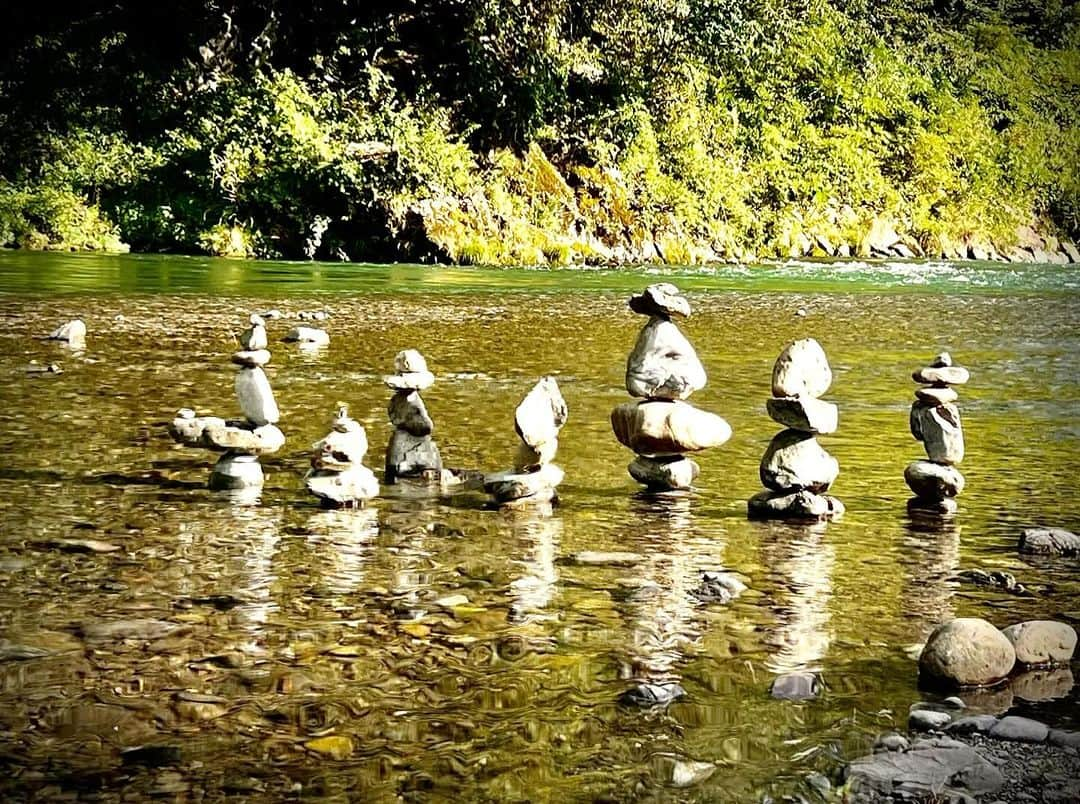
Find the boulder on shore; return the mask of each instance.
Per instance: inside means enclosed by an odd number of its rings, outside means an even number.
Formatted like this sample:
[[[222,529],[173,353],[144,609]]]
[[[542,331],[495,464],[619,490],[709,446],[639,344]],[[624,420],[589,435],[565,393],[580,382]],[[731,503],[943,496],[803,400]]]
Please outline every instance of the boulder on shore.
[[[1002,629],[1002,633],[1014,647],[1017,663],[1028,666],[1046,666],[1056,664],[1066,664],[1072,660],[1077,644],[1077,632],[1066,623],[1048,620],[1032,620],[1012,625]]]

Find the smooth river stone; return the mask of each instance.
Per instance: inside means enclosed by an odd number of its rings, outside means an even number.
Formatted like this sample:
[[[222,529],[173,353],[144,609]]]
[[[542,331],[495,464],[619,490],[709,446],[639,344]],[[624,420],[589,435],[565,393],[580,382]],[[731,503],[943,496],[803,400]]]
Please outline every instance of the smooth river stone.
[[[912,379],[919,383],[942,386],[967,384],[969,377],[969,373],[967,369],[960,366],[929,366],[918,370],[912,374]]]
[[[525,498],[534,498],[545,501],[552,499],[555,490],[564,478],[564,470],[553,464],[547,464],[538,471],[529,473],[501,472],[485,476],[484,481],[484,490],[493,496],[497,503],[506,503]]]
[[[1012,670],[1016,660],[1015,650],[1005,635],[986,620],[975,618],[957,618],[938,626],[929,637],[919,659],[920,676],[929,682],[950,687],[983,686],[994,684],[1007,676]]]
[[[553,439],[541,444],[538,448],[534,448],[522,442],[518,443],[513,463],[516,472],[532,472],[553,461],[558,449],[558,439]]]
[[[705,370],[692,346],[675,324],[665,318],[652,317],[641,331],[627,362],[625,385],[627,390],[632,396],[649,399],[684,399],[705,386],[707,379]]]
[[[414,349],[408,349],[397,352],[394,361],[394,369],[396,374],[419,373],[429,372],[426,360],[421,353]]]
[[[567,405],[554,378],[547,376],[539,380],[515,409],[515,430],[525,444],[537,450],[543,445],[556,439],[568,416]]]
[[[748,501],[748,516],[752,519],[785,519],[803,521],[820,521],[840,518],[846,509],[837,498],[827,495],[820,495],[804,490],[792,492],[780,492],[765,490],[757,494]]]
[[[675,490],[689,488],[700,473],[699,465],[693,460],[679,456],[668,460],[637,456],[628,466],[629,474],[638,482],[654,490]]]
[[[424,390],[432,386],[435,380],[434,374],[429,371],[413,372],[384,376],[383,381],[385,385],[395,391],[419,391]]]
[[[319,470],[345,471],[361,463],[368,450],[369,445],[365,430],[354,421],[355,427],[345,431],[333,430],[322,439],[314,444],[311,464],[314,469]]]
[[[959,397],[958,393],[950,388],[946,387],[926,387],[916,389],[915,394],[918,400],[928,405],[933,405],[933,406],[955,402]]]
[[[836,431],[838,424],[838,409],[835,404],[808,397],[774,397],[768,399],[766,405],[768,414],[774,421],[787,427],[804,432],[819,434],[828,434]]]
[[[265,321],[258,314],[254,314],[249,317],[249,322],[251,326],[240,335],[239,340],[242,349],[246,351],[256,351],[266,349],[268,345],[267,332],[265,328]]]
[[[647,401],[622,403],[611,412],[612,427],[618,440],[636,453],[650,455],[692,452],[721,445],[731,437],[731,428],[723,418],[680,401]]]
[[[628,303],[631,310],[636,313],[652,317],[674,317],[685,318],[691,316],[691,309],[688,301],[677,287],[670,283],[659,283],[648,286],[641,294],[633,295]]]
[[[233,490],[258,487],[262,485],[264,480],[263,471],[255,455],[225,453],[217,462],[213,468],[209,481],[209,487],[214,490]]]
[[[428,473],[438,476],[442,471],[442,463],[438,448],[431,436],[414,436],[405,430],[394,429],[387,449],[385,467],[385,482],[394,483],[398,477],[415,477]]]
[[[267,349],[259,349],[257,350],[244,350],[235,352],[231,358],[231,363],[245,367],[252,368],[265,366],[270,362],[271,354]]]
[[[1066,664],[1072,660],[1077,644],[1077,632],[1067,623],[1048,620],[1034,620],[1020,623],[1002,629],[1002,633],[1013,645],[1018,663],[1028,666],[1042,666],[1056,664]]]
[[[305,484],[308,490],[325,504],[332,507],[345,507],[352,506],[377,496],[380,490],[378,480],[371,470],[361,465],[355,465],[344,471],[315,470],[305,475]]]
[[[953,498],[947,498],[937,499],[918,496],[910,498],[907,502],[908,513],[914,516],[948,517],[954,515],[958,509],[958,502]]]
[[[1060,528],[1045,528],[1040,527],[1024,529],[1018,544],[1020,553],[1068,556],[1072,557],[1080,556],[1080,536],[1070,531]]]
[[[243,414],[249,421],[258,426],[277,423],[281,417],[268,379],[262,368],[255,368],[242,368],[237,373],[235,383],[235,391]]]
[[[220,424],[209,424],[201,434],[201,445],[210,449],[233,452],[240,454],[256,455],[271,454],[281,449],[285,442],[285,437],[281,430],[274,425],[269,424],[254,428],[233,425],[227,422]]]
[[[925,406],[916,401],[911,409],[910,420],[912,434],[923,443],[929,460],[938,463],[953,465],[962,463],[964,455],[964,441],[959,410],[952,404]]]
[[[49,335],[49,339],[64,341],[73,347],[80,347],[85,346],[86,334],[87,331],[85,323],[80,319],[74,319],[65,323],[56,329]]]
[[[787,492],[805,490],[817,493],[827,491],[839,474],[839,462],[821,447],[814,436],[797,430],[788,429],[780,432],[772,440],[760,463],[759,473],[762,484],[771,490]]]
[[[928,461],[916,461],[911,463],[905,468],[904,475],[905,480],[912,492],[920,497],[933,500],[938,500],[959,495],[963,490],[965,482],[963,475],[952,466],[939,464]]]
[[[935,356],[930,365],[934,368],[949,367],[953,365],[953,361],[949,352],[941,352]]]
[[[813,337],[791,342],[783,349],[775,362],[772,377],[772,397],[804,397],[817,398],[826,392],[831,385],[832,373],[825,352],[819,343]]]
[[[419,393],[415,391],[397,391],[391,398],[387,409],[390,422],[397,428],[404,430],[416,437],[432,434],[434,427],[433,422]]]
[[[186,408],[179,411],[168,427],[169,433],[175,441],[190,447],[203,447],[202,436],[204,431],[209,427],[226,427],[226,422],[223,418],[213,416],[197,417],[194,411]]]
[[[283,340],[287,342],[294,342],[316,346],[324,346],[329,344],[330,339],[328,333],[324,330],[317,328],[302,326],[298,326],[289,331]]]

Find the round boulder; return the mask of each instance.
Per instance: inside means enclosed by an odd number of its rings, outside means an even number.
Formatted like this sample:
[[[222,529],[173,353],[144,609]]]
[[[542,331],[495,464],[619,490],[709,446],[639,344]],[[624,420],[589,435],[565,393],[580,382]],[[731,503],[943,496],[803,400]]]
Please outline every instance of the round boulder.
[[[772,393],[774,397],[789,397],[804,396],[816,398],[825,393],[831,384],[832,374],[825,352],[819,343],[813,337],[791,342],[782,351],[775,362],[772,377]]]
[[[1046,620],[1036,620],[1019,623],[1002,629],[1002,633],[1014,648],[1017,662],[1029,666],[1064,664],[1070,662],[1077,646],[1077,632],[1070,626],[1061,622]]]
[[[1016,654],[1012,644],[1004,634],[987,621],[979,618],[958,618],[938,626],[930,635],[919,659],[920,676],[933,684],[951,687],[986,686],[994,684],[1008,675],[1016,661]]]

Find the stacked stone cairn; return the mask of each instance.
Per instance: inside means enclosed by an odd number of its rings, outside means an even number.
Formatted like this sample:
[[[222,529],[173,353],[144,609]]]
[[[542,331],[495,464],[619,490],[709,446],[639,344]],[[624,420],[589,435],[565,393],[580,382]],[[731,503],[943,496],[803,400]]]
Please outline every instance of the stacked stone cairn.
[[[643,401],[622,403],[611,412],[611,424],[617,439],[638,456],[628,466],[629,474],[651,492],[665,492],[689,488],[700,471],[698,464],[684,454],[722,445],[731,437],[731,428],[721,416],[698,409],[683,400],[706,385],[706,372],[695,351],[672,319],[690,317],[690,304],[677,287],[669,283],[659,283],[630,298],[629,307],[634,312],[648,317],[627,360],[625,383],[627,392]]]
[[[748,515],[753,519],[782,519],[821,521],[837,518],[843,514],[844,506],[839,500],[826,494],[839,473],[838,461],[821,447],[815,436],[835,432],[838,424],[837,405],[818,399],[831,386],[832,374],[825,352],[815,339],[808,338],[791,342],[783,349],[774,365],[772,377],[772,397],[767,402],[767,412],[773,420],[787,427],[773,438],[760,463],[759,476],[766,489],[748,500]]]
[[[209,482],[210,489],[220,490],[254,488],[262,485],[264,477],[258,456],[276,452],[284,445],[284,435],[276,425],[281,416],[263,367],[271,360],[266,331],[262,318],[254,314],[250,320],[251,326],[240,337],[241,350],[233,354],[231,361],[240,367],[235,380],[235,389],[244,420],[226,420],[212,416],[198,417],[192,409],[181,409],[168,427],[174,440],[187,446],[208,449],[223,453],[212,470]]]
[[[305,477],[305,483],[309,491],[319,499],[324,508],[343,508],[362,507],[366,501],[378,495],[379,483],[373,472],[363,464],[362,460],[368,449],[368,441],[363,426],[349,416],[346,405],[340,405],[330,431],[324,438],[314,444],[310,470]]]
[[[419,478],[431,481],[441,481],[442,465],[439,450],[432,436],[434,424],[419,393],[434,384],[434,374],[428,370],[426,360],[418,351],[410,349],[399,352],[395,357],[395,375],[383,376],[384,383],[395,392],[388,406],[389,419],[394,428],[386,453],[385,470],[385,482],[392,485],[400,478]]]
[[[908,509],[913,512],[948,516],[955,513],[958,507],[955,498],[964,489],[965,479],[955,467],[962,462],[964,455],[964,442],[959,409],[954,404],[959,394],[949,386],[966,384],[970,376],[967,369],[953,364],[951,357],[946,351],[935,357],[931,365],[918,370],[911,375],[913,379],[924,386],[916,390],[916,400],[912,406],[909,419],[911,432],[915,438],[923,443],[929,460],[914,461],[907,466],[904,473],[905,481],[916,496],[908,500]]]
[[[484,488],[498,506],[515,507],[539,503],[548,503],[557,500],[557,488],[564,478],[564,470],[552,463],[558,448],[558,435],[568,416],[568,408],[555,379],[549,376],[540,379],[515,409],[515,429],[521,440],[514,461],[514,469],[487,475],[484,479]]]

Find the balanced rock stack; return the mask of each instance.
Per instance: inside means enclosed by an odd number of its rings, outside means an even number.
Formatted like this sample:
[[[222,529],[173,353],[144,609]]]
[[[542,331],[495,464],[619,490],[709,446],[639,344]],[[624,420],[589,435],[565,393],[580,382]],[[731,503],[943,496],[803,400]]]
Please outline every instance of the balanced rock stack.
[[[368,442],[363,426],[348,416],[346,405],[340,405],[329,434],[313,445],[312,468],[305,477],[305,483],[309,491],[320,499],[323,506],[329,508],[362,507],[365,501],[379,495],[379,483],[373,472],[361,463],[368,449]]]
[[[391,484],[399,478],[423,478],[429,480],[440,480],[442,473],[442,464],[439,450],[432,436],[434,424],[419,393],[434,384],[434,375],[428,369],[425,359],[418,351],[410,349],[399,352],[395,357],[395,375],[384,376],[384,383],[395,392],[388,406],[388,416],[394,428],[386,453],[385,482]]]
[[[912,373],[913,380],[925,386],[916,390],[916,399],[910,411],[910,428],[914,437],[923,443],[929,460],[912,462],[905,468],[904,479],[916,496],[908,501],[908,510],[943,515],[954,514],[958,508],[955,498],[964,488],[964,476],[954,467],[962,462],[964,455],[964,442],[959,409],[953,404],[959,395],[949,386],[965,384],[969,378],[969,370],[952,364],[951,356],[946,352],[935,357],[931,365]]]
[[[667,283],[653,284],[629,300],[630,310],[650,318],[639,335],[627,362],[625,384],[627,392],[644,401],[619,404],[611,413],[612,427],[618,441],[638,455],[628,466],[629,475],[652,491],[666,491],[689,488],[699,473],[699,465],[684,454],[721,445],[731,437],[731,427],[720,416],[698,409],[683,401],[706,384],[706,373],[693,347],[671,319],[690,317],[690,304],[675,285]]]
[[[558,435],[568,416],[568,408],[555,379],[549,376],[540,379],[515,409],[515,429],[521,440],[514,462],[514,469],[484,476],[484,488],[498,505],[515,505],[550,502],[556,499],[556,490],[564,476],[563,470],[552,463],[558,448]]]
[[[284,445],[284,435],[276,425],[280,415],[269,381],[262,367],[269,362],[271,355],[267,348],[267,334],[261,318],[254,314],[250,320],[251,326],[240,338],[242,350],[234,353],[231,359],[239,368],[235,381],[235,390],[244,420],[225,420],[214,416],[199,417],[190,409],[181,409],[168,428],[174,440],[187,446],[203,448],[224,453],[214,466],[209,483],[211,489],[238,489],[262,486],[263,472],[258,460],[259,456],[275,452]]]
[[[837,518],[843,514],[844,506],[839,500],[826,494],[839,473],[838,461],[821,447],[815,436],[836,432],[838,421],[837,405],[818,399],[831,386],[832,374],[825,352],[816,340],[809,338],[792,342],[783,349],[774,366],[772,377],[772,397],[767,402],[767,412],[773,420],[787,427],[773,438],[760,463],[759,476],[766,490],[752,497],[748,504],[748,516],[757,519],[789,519],[819,521]]]

